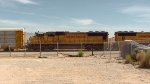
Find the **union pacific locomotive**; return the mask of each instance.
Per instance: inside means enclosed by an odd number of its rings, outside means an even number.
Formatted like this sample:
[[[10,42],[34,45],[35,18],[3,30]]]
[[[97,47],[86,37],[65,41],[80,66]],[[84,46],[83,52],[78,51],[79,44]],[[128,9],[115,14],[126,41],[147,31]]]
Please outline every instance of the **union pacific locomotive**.
[[[102,31],[101,32],[97,31],[93,32],[91,31],[89,32],[46,32],[44,33],[36,32],[35,35],[29,38],[29,45],[28,43],[29,50],[33,50],[34,51],[39,50],[39,48],[40,46],[42,50],[52,50],[57,49],[58,46],[59,48],[60,49],[81,49],[82,46],[82,49],[92,50],[90,49],[98,50],[102,50],[103,48],[103,43],[108,41],[108,32]]]
[[[130,32],[126,31],[117,31],[119,32],[115,32],[115,41],[121,41],[128,40],[132,40],[142,44],[149,44],[150,42],[150,32],[140,32],[128,31]]]

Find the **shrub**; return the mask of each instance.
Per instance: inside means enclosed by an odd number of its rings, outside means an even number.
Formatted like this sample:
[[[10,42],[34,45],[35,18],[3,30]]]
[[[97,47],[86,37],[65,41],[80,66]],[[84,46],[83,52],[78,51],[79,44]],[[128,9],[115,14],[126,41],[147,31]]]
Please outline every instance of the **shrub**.
[[[144,51],[142,51],[137,52],[130,54],[132,55],[127,55],[125,59],[126,60],[125,63],[138,64],[140,64],[139,67],[144,68],[150,68],[150,50],[145,53]]]
[[[132,61],[132,59],[130,55],[127,55],[125,58],[125,63],[131,63]]]
[[[133,52],[130,56],[131,56],[131,58],[134,62],[138,60],[136,58],[137,52]]]
[[[140,67],[145,68],[150,68],[150,51],[147,51],[145,55],[144,54],[142,58],[141,56],[139,60],[140,64]]]
[[[145,59],[146,63],[146,67],[149,68],[150,68],[150,52],[149,50],[146,54],[146,61]]]
[[[136,53],[137,52],[135,52],[131,54],[126,56],[125,59],[125,63],[137,64]]]
[[[139,60],[140,66],[145,60],[145,52],[143,51],[139,51],[141,52],[137,53],[136,58],[138,62]]]
[[[84,54],[82,50],[81,49],[78,53],[78,57],[83,57]]]
[[[145,53],[144,51],[140,51],[137,55],[137,57],[136,57],[140,64],[140,67],[143,68],[150,68],[150,51],[148,51]]]

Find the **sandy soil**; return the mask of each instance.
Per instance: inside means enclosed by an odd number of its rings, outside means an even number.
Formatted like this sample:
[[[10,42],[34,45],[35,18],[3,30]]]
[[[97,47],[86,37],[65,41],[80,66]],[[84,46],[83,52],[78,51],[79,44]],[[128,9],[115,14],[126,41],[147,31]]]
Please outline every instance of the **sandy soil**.
[[[64,57],[60,55],[60,57],[48,58],[17,58],[8,57],[6,58],[0,58],[0,84],[150,84],[150,70],[148,69],[140,69],[133,66],[129,64],[117,63],[119,62],[117,61],[122,62],[121,60],[116,60],[116,59],[112,57],[110,61],[107,57],[84,57],[80,58],[76,57]]]

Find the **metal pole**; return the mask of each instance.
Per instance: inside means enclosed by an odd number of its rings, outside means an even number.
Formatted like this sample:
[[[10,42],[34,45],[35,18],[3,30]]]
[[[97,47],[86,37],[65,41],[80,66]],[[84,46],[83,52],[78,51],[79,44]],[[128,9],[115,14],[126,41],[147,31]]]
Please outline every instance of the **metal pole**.
[[[132,42],[130,48],[131,46],[131,53],[129,54],[132,54]]]
[[[82,49],[82,41],[81,43],[81,51]]]
[[[118,40],[118,44],[119,54],[121,56],[120,44]]]
[[[57,57],[58,55],[58,49],[59,45],[58,47],[58,41],[57,44]]]
[[[105,41],[103,44],[103,54],[105,57]]]
[[[11,58],[11,52],[10,45],[9,46],[10,56]]]
[[[24,56],[26,56],[26,45],[25,48]]]
[[[92,46],[92,57],[94,55],[93,50],[93,43]]]
[[[41,39],[40,41],[40,58],[42,53],[41,50]]]
[[[25,49],[24,56],[26,56],[26,47],[27,43],[25,43]],[[27,28],[23,28],[23,32],[25,32],[25,29]],[[25,37],[25,33],[23,33],[24,38]]]
[[[109,41],[110,49],[110,60],[111,58],[111,41]]]

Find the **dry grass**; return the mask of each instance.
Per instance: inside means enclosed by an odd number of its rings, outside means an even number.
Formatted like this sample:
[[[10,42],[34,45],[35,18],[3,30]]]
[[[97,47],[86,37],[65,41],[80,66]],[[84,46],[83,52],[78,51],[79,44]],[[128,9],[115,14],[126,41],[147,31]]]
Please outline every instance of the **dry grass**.
[[[78,57],[83,57],[84,55],[83,51],[81,49],[78,53]]]
[[[129,63],[134,65],[137,64],[136,55],[136,53],[132,53],[131,55],[127,55],[125,58],[126,61],[124,62],[128,64]]]
[[[145,52],[147,53],[143,52],[140,52],[137,56],[138,60],[140,64],[140,67],[145,68],[150,68],[150,51]]]
[[[144,52],[146,51],[139,51],[138,53],[134,53],[130,55],[127,55],[125,59],[126,60],[125,63],[129,63],[135,65],[135,64],[139,64],[139,67],[144,68],[150,68],[150,51]]]

